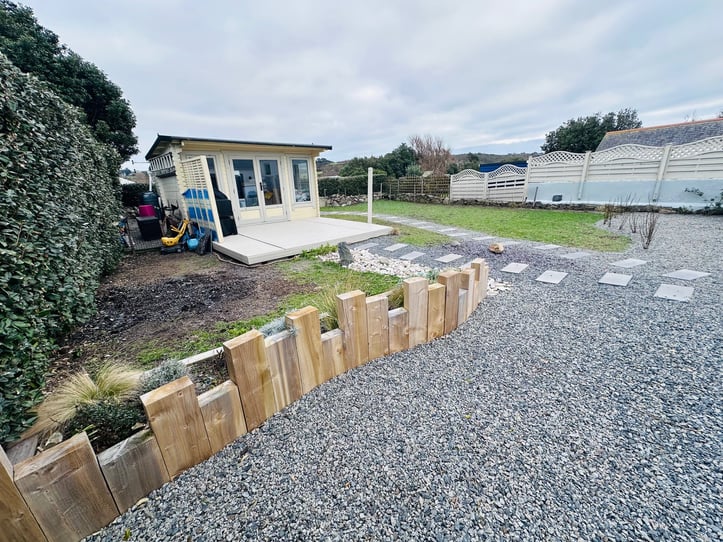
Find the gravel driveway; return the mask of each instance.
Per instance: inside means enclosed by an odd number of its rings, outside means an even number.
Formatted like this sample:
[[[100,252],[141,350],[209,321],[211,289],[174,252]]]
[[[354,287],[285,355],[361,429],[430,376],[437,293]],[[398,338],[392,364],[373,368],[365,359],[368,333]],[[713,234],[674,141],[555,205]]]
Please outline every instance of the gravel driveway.
[[[187,471],[89,540],[121,540],[128,528],[131,540],[498,540],[723,540],[722,378],[723,220],[719,217],[665,215],[650,251],[635,246],[623,254],[599,254],[573,261],[520,244],[498,257],[485,253],[482,243],[463,243],[454,250],[490,258],[493,277],[511,283],[512,289],[486,300],[465,324],[444,339],[375,361],[324,384],[206,462]],[[688,304],[652,297],[662,282],[696,288]],[[635,276],[627,288],[596,284],[605,271],[627,272]],[[682,267],[712,273],[691,283],[661,276]],[[571,273],[558,285],[536,283],[533,279],[548,268]],[[641,258],[649,262],[628,272],[609,265],[622,258]],[[521,275],[500,274],[499,269],[511,261],[531,264]]]

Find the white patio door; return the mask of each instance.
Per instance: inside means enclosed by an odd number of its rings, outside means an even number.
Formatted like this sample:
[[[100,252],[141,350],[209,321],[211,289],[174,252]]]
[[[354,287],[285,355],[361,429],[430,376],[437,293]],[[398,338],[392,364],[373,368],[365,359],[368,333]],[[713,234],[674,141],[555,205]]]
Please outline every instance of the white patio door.
[[[282,220],[286,220],[286,209],[284,203],[283,184],[280,165],[278,157],[231,157],[229,161],[234,183],[237,213],[237,227],[243,223],[266,222]]]

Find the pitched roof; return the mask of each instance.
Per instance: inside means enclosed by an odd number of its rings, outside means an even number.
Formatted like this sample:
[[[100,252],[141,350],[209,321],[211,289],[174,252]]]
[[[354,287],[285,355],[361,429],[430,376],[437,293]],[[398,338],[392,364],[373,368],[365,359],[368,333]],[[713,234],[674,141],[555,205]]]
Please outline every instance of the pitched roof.
[[[713,119],[625,130],[607,132],[596,150],[600,151],[623,144],[635,144],[651,146],[664,146],[668,144],[679,145],[711,137],[723,135],[723,118]]]
[[[286,143],[278,143],[251,141],[245,141],[224,139],[204,138],[180,136],[164,135],[158,134],[156,139],[145,157],[147,160],[159,154],[158,149],[165,146],[174,141],[179,142],[185,141],[194,142],[203,142],[223,144],[233,144],[269,147],[276,147],[297,148],[327,150],[331,150],[333,147],[326,145],[304,144]]]

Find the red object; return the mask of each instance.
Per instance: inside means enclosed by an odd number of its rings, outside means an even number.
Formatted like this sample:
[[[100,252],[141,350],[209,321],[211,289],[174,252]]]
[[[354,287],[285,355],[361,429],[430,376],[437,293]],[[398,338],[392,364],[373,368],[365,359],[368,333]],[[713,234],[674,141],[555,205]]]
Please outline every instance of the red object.
[[[154,206],[152,205],[141,205],[137,208],[139,209],[139,216],[142,217],[151,217],[156,215]]]

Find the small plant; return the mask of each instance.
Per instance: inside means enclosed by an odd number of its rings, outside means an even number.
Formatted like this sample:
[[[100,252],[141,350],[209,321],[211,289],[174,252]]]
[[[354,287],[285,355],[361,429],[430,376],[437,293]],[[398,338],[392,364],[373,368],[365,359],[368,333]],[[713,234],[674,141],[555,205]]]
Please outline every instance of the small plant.
[[[431,283],[437,282],[438,277],[440,272],[438,269],[434,268],[431,269],[426,272],[425,277]]]
[[[610,201],[603,205],[603,225],[612,226],[612,222],[613,218],[617,215],[617,206],[615,202]]]
[[[273,320],[261,326],[258,330],[261,333],[266,337],[279,333],[287,329],[286,324],[285,317],[281,317]]]
[[[86,431],[95,451],[100,452],[132,435],[138,426],[145,421],[145,417],[142,406],[139,400],[120,401],[112,398],[106,398],[99,401],[80,405],[72,419],[68,422],[64,430],[64,436],[67,438],[81,431]]]
[[[637,233],[638,229],[638,221],[639,219],[637,214],[633,212],[633,213],[630,214],[628,222],[631,234],[632,233],[633,234]]]
[[[714,215],[723,214],[723,190],[721,190],[719,196],[716,198],[710,198],[705,201],[710,202],[710,205],[705,205],[701,212],[704,214],[710,214]],[[705,200],[705,195],[703,191],[697,188],[686,188],[684,191],[688,193],[691,193]]]
[[[656,231],[659,215],[656,208],[649,208],[648,211],[643,214],[640,226],[640,233],[643,249],[648,249],[654,237]]]
[[[73,418],[81,407],[106,400],[123,401],[130,399],[135,396],[138,388],[141,372],[118,364],[110,364],[102,367],[92,376],[84,372],[73,375],[43,401],[37,408],[38,419],[25,435],[48,433],[63,427]]]
[[[188,374],[188,370],[185,364],[178,360],[168,360],[153,369],[143,374],[140,378],[138,389],[138,396],[142,395]]]
[[[388,308],[391,309],[399,308],[404,306],[404,293],[403,284],[399,284],[387,294],[388,300]]]

